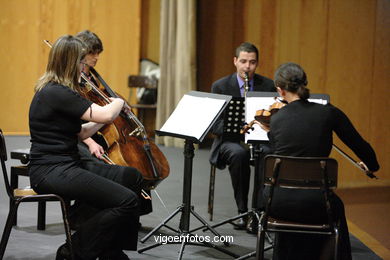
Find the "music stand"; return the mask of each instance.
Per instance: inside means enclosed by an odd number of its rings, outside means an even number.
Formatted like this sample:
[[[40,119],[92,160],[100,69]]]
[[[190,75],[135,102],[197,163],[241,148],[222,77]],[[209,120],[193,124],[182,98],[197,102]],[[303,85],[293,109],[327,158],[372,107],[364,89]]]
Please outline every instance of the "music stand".
[[[202,142],[204,138],[218,117],[222,112],[231,98],[230,96],[201,92],[191,91],[182,98],[173,112],[160,130],[156,130],[156,134],[160,136],[170,136],[180,138],[185,140],[184,153],[184,162],[183,195],[182,204],[164,220],[144,237],[140,241],[143,243],[160,228],[164,226],[178,234],[183,241],[169,241],[166,243],[158,243],[139,249],[138,252],[141,253],[147,250],[166,244],[181,244],[178,259],[181,259],[186,245],[206,246],[212,248],[236,258],[239,256],[231,252],[212,243],[204,241],[198,242],[187,241],[196,236],[190,230],[190,218],[191,214],[197,218],[202,224],[216,236],[220,236],[202,217],[195,212],[191,202],[192,169],[194,153],[194,143],[198,143]],[[178,230],[166,225],[171,219],[181,212],[179,228]],[[196,105],[197,109],[193,109]],[[225,245],[230,245],[226,242]]]
[[[224,118],[223,133],[222,137],[224,140],[235,141],[244,141],[243,136],[240,132],[245,123],[244,121],[245,117],[245,99],[242,97],[232,97],[227,106],[224,113]]]
[[[257,96],[265,97],[268,102],[272,101],[274,97],[278,96],[278,92],[257,92],[251,91],[247,93],[246,98],[240,97],[233,97],[230,101],[228,105],[225,110],[224,122],[223,135],[224,140],[237,141],[245,141],[250,146],[251,152],[251,158],[252,154],[253,144],[268,143],[268,141],[266,140],[260,142],[256,141],[248,142],[247,139],[248,134],[245,134],[245,138],[240,132],[245,122],[249,122],[253,120],[253,117],[251,107],[247,105],[250,97],[259,97]],[[252,209],[246,212],[237,215],[219,222],[210,227],[214,228],[218,227],[227,223],[234,225],[233,221],[250,215],[254,215],[259,216],[256,209],[257,201],[257,197],[253,192],[252,201]],[[254,190],[258,190],[259,187],[258,180],[259,179],[256,173],[259,172],[260,155],[257,155],[263,151],[258,149],[253,155],[254,163]],[[262,105],[267,108],[269,108],[267,104]],[[248,116],[249,113],[252,117]],[[207,230],[206,227],[203,231]]]

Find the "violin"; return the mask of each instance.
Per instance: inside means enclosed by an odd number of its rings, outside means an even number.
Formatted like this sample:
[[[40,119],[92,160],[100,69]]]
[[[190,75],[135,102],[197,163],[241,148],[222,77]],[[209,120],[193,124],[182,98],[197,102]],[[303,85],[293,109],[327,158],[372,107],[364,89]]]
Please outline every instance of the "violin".
[[[271,105],[270,105],[268,109],[261,109],[256,111],[254,118],[250,123],[244,125],[242,129],[240,131],[241,134],[248,133],[249,130],[254,130],[253,125],[259,122],[264,125],[268,127],[269,127],[270,123],[271,116],[278,112],[279,110],[287,104],[287,101],[280,99],[276,97],[273,99],[277,100]]]

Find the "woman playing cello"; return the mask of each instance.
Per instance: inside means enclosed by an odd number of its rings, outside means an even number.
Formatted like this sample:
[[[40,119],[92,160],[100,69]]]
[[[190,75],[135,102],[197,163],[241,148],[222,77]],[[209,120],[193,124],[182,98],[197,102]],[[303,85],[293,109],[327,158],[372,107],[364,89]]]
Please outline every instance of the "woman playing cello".
[[[73,250],[77,259],[129,259],[122,250],[135,250],[137,245],[138,221],[138,195],[141,189],[142,176],[136,169],[132,169],[132,175],[117,171],[114,177],[110,168],[115,166],[108,165],[96,167],[92,169],[85,169],[80,160],[77,147],[78,139],[83,140],[90,137],[105,124],[114,120],[120,113],[125,103],[121,98],[112,98],[111,103],[104,106],[100,106],[78,95],[80,72],[83,66],[84,45],[80,40],[70,35],[66,35],[59,38],[54,44],[50,52],[46,71],[37,83],[34,97],[30,106],[29,120],[31,139],[31,161],[29,167],[30,180],[32,188],[38,193],[54,193],[69,199],[74,199],[84,201],[98,210],[96,214],[81,224],[72,237]],[[68,244],[63,244],[57,251],[56,259],[70,259]],[[89,122],[82,125],[82,120]]]
[[[85,64],[82,72],[95,86],[99,86],[98,82],[91,73],[90,68],[95,67],[99,59],[100,54],[103,52],[103,44],[99,37],[94,33],[88,30],[84,30],[75,35],[75,37],[81,40],[86,46],[86,54],[83,60]],[[104,162],[100,159],[105,152],[104,148],[107,148],[104,139],[99,134],[95,134],[91,137],[79,142],[78,148],[84,168],[89,169],[99,168]],[[86,205],[80,201],[76,201],[74,205],[72,206],[70,211],[72,228],[77,228],[77,225],[94,214],[96,210]],[[140,196],[139,211],[140,215],[144,215],[150,213],[152,210],[152,204],[150,198],[150,194],[148,194],[150,199],[146,199],[142,196]],[[127,174],[132,174],[133,168],[125,166],[118,166],[116,167],[110,167],[113,176],[117,175],[116,170],[120,176]],[[86,95],[87,100],[90,95]],[[84,79],[80,79],[84,83]],[[83,87],[85,94],[85,87]],[[92,94],[96,97],[96,94]]]

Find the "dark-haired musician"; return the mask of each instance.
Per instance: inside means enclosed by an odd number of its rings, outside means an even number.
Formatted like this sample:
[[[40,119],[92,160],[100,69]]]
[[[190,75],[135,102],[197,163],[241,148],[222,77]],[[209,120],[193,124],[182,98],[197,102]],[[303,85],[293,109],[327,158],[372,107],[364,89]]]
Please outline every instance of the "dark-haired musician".
[[[94,33],[88,30],[84,30],[76,34],[75,37],[81,40],[86,45],[86,54],[83,59],[84,65],[82,73],[96,86],[100,86],[99,82],[91,72],[91,68],[93,68],[97,65],[100,55],[103,51],[103,44],[100,38]],[[107,171],[102,164],[106,164],[101,160],[101,156],[105,153],[104,146],[106,149],[106,143],[101,135],[96,134],[91,137],[79,142],[78,148],[84,168],[94,171],[102,167]],[[94,214],[95,210],[89,206],[77,200],[73,206],[72,206],[70,211],[72,228],[77,228],[77,225]],[[150,213],[152,210],[152,204],[150,198],[146,199],[141,195],[139,204],[140,208],[139,213],[143,215]],[[117,166],[115,167],[110,167],[110,175],[115,176],[121,176],[127,174],[132,174],[133,168],[124,166]],[[81,79],[82,83],[85,83],[85,80]],[[146,191],[150,195],[149,191]]]
[[[333,142],[332,135],[333,131],[363,162],[359,164],[368,173],[377,171],[379,167],[374,150],[359,134],[345,114],[339,109],[330,104],[326,105],[314,103],[308,101],[310,94],[306,87],[308,83],[305,72],[297,63],[287,63],[280,66],[275,73],[274,79],[277,90],[280,96],[289,103],[271,118],[270,128],[261,125],[264,130],[269,131],[268,135],[274,154],[302,157],[328,157],[331,151]],[[275,194],[271,211],[273,216],[293,221],[315,223],[326,219],[326,213],[322,204],[322,196],[319,191],[283,189],[279,188]],[[333,259],[334,244],[329,237],[317,235],[282,233],[278,233],[275,238],[274,259]],[[338,221],[340,237],[339,242],[339,259],[351,259],[351,249],[347,224],[346,222],[343,203],[336,194],[331,194],[332,212]],[[267,196],[267,188],[264,195]]]
[[[224,125],[223,118],[219,118],[211,130],[216,137],[212,145],[210,157],[210,163],[222,169],[228,165],[232,183],[236,203],[239,213],[244,213],[248,211],[248,198],[250,179],[250,157],[248,149],[242,140],[226,140],[223,136],[223,129]],[[245,75],[248,75],[249,87],[248,91],[264,91],[271,92],[275,91],[274,83],[271,79],[255,73],[257,67],[259,62],[259,52],[255,45],[245,42],[236,48],[235,54],[233,61],[237,71],[214,82],[211,87],[211,92],[214,93],[228,95],[235,97],[244,97],[244,83]],[[246,225],[246,218],[237,219],[236,226],[237,229],[245,229]]]

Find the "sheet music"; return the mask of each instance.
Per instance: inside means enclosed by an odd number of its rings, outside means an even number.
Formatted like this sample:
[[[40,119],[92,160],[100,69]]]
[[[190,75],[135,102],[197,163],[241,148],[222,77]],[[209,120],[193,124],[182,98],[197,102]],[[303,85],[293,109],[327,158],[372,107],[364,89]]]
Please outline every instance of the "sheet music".
[[[181,135],[194,137],[199,140],[212,122],[216,114],[221,110],[224,105],[226,101],[222,99],[217,99],[205,97],[199,97],[185,94],[179,102],[175,109],[168,119],[165,123],[160,130],[161,131],[173,133]]]

